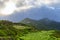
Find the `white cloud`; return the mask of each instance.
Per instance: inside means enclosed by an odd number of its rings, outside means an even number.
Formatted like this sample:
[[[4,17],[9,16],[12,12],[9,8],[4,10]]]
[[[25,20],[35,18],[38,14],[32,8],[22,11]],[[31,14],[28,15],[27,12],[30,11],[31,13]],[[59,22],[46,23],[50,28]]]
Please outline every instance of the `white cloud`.
[[[47,7],[54,10],[56,9],[56,7],[60,7],[59,5],[60,5],[60,0],[20,0],[20,1],[17,1],[18,3],[16,3],[20,8],[23,8],[24,7],[25,9],[21,9],[22,10],[33,8],[37,7],[38,8],[44,5],[49,7]],[[18,8],[20,10],[20,9]],[[18,4],[19,4],[19,5]],[[57,5],[57,6],[56,5]],[[55,6],[56,6],[56,7]]]
[[[20,7],[25,6],[23,7],[27,6],[38,7],[39,7],[43,5],[51,6],[56,4],[60,4],[60,0],[12,0],[16,5]]]
[[[56,9],[51,5],[60,4],[60,0],[0,0],[0,16],[1,14],[4,15],[5,15],[5,11],[7,14],[6,15],[12,14],[14,11],[19,11],[28,9],[37,7],[41,7],[43,5],[47,6],[52,9]],[[1,5],[2,2],[4,4]],[[7,4],[8,4],[8,5],[7,6]],[[2,11],[1,12],[1,10],[2,10]]]

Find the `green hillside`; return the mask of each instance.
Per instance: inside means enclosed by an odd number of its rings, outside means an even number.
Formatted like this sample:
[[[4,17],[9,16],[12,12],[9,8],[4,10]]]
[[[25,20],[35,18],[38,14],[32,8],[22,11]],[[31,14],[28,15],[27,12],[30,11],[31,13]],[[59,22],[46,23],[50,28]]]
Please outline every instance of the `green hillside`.
[[[5,40],[4,38],[9,38],[14,39],[12,40],[16,39],[17,40],[17,36],[18,37],[22,36],[30,32],[32,32],[36,30],[34,28],[24,24],[20,23],[14,23],[9,21],[3,20],[1,21],[0,22],[0,39],[3,38]],[[7,40],[9,39],[5,39]]]
[[[35,20],[27,18],[26,18],[19,23],[21,23],[26,24],[32,26],[33,26],[37,29],[42,30],[60,30],[60,22],[55,22],[57,21],[50,20],[46,18],[39,20]]]
[[[49,31],[41,31],[33,33],[33,32],[26,35],[27,36],[19,37],[22,38],[25,40],[60,40],[60,38],[57,38],[54,36],[53,35],[55,31],[56,30],[51,30]],[[59,34],[59,36],[60,36],[60,35]]]
[[[58,22],[47,20],[46,19],[37,21],[35,20],[36,21],[29,19],[28,20],[26,19],[18,23],[15,23],[10,21],[4,20],[0,20],[0,40],[3,40],[1,39],[6,40],[60,40],[60,32],[59,28],[56,27],[56,26],[60,27],[60,23]],[[52,27],[53,28],[55,28],[55,26],[58,30],[54,29],[48,29]],[[50,27],[48,28],[49,25]],[[25,21],[26,20],[28,21]],[[23,22],[23,23],[22,24],[22,22]],[[28,23],[27,24],[27,22],[28,22]],[[48,24],[47,25],[47,23],[48,23]]]

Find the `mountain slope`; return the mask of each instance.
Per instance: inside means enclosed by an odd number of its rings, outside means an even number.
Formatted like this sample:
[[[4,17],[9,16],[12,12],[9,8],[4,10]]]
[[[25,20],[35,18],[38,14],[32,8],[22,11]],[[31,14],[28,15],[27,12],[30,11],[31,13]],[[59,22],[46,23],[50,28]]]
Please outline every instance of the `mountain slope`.
[[[26,24],[32,26],[36,25],[38,21],[31,19],[27,18],[23,20],[19,23],[21,23]]]
[[[32,19],[27,18],[23,20],[20,22],[28,25],[36,26],[34,27],[40,30],[43,29],[44,30],[45,29],[49,30],[51,29],[54,30],[52,29],[59,30],[60,30],[60,22],[55,22],[57,21],[50,20],[46,18],[42,19],[37,21],[38,20],[34,20]]]

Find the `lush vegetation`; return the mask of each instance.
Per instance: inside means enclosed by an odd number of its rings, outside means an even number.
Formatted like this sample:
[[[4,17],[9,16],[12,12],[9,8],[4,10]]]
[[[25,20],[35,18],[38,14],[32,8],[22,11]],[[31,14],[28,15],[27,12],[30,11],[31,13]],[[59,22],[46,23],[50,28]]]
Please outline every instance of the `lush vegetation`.
[[[57,34],[54,34],[55,30],[51,30],[47,31],[42,31],[34,32],[30,33],[25,36],[19,37],[25,40],[60,40],[60,38],[58,38],[57,38],[57,35],[59,35],[58,37],[60,36],[60,34],[57,33]],[[54,36],[53,37],[53,35],[54,35]],[[55,35],[56,35],[56,36],[55,36]]]
[[[4,20],[0,21],[0,38],[3,38],[5,40],[4,37],[5,39],[6,37],[6,40],[9,40],[7,38],[11,38],[11,39],[15,40],[16,38],[16,40],[20,37],[25,35],[26,34],[30,32],[33,32],[35,29],[34,28],[24,24],[20,23],[13,23],[9,21],[2,21]]]
[[[48,28],[47,28],[48,25],[47,26],[43,24],[39,23],[39,25],[37,25],[38,28],[36,28],[36,26],[34,26],[35,25],[35,23],[32,23],[33,24],[29,23],[29,25],[28,24],[24,24],[24,23],[13,23],[14,22],[6,21],[6,20],[2,20],[2,21],[0,21],[0,40],[3,39],[3,40],[60,40],[60,30],[55,30],[54,29],[52,30],[52,29],[50,29],[48,30]],[[51,25],[48,26],[53,26],[53,28],[54,28],[54,26],[56,24],[56,26],[55,27],[59,25],[59,23],[57,24],[55,22],[54,23],[51,23]],[[40,25],[40,27],[38,27]],[[38,29],[38,28],[40,28]],[[40,30],[39,30],[40,29]]]

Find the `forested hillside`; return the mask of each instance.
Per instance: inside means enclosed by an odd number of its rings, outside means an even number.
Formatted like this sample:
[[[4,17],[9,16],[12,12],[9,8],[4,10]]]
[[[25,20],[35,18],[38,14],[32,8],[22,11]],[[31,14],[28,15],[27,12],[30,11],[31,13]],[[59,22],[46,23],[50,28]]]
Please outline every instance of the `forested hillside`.
[[[4,20],[0,20],[0,40],[60,40],[60,29],[59,31],[60,27],[60,23],[59,22],[51,21],[53,20],[42,19],[38,21],[35,20],[35,21],[31,19],[27,19],[29,18],[23,20],[23,21],[16,23],[10,21]]]
[[[47,18],[46,18],[39,20],[35,20],[27,18],[23,20],[22,19],[21,23],[34,26],[36,28],[40,30],[45,30],[43,29],[48,30],[60,30],[60,22],[55,22],[57,21],[50,20]]]

